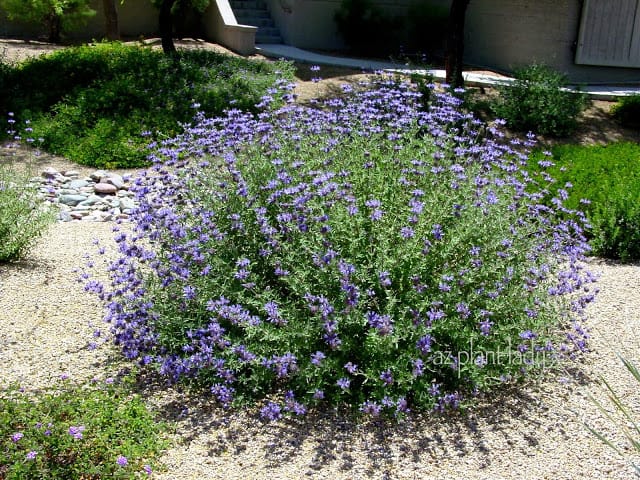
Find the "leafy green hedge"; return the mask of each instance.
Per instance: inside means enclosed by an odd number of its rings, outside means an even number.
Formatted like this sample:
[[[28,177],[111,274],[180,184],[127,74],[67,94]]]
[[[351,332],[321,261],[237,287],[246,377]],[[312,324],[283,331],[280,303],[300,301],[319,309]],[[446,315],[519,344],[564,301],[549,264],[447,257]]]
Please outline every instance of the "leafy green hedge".
[[[566,90],[567,81],[565,76],[546,66],[534,64],[514,71],[515,82],[499,87],[500,97],[492,106],[494,113],[499,117],[505,120],[510,128],[524,132],[531,131],[538,134],[562,137],[571,134],[577,125],[577,117],[587,104],[587,98],[583,93]]]
[[[171,136],[181,131],[180,124],[192,121],[195,105],[207,115],[215,116],[230,108],[257,111],[256,106],[280,76],[291,77],[291,65],[281,62],[272,63],[255,61],[204,50],[181,51],[177,58],[168,58],[159,51],[147,47],[129,46],[118,43],[101,44],[69,48],[12,66],[4,65],[0,72],[0,97],[6,98],[6,105],[0,105],[2,117],[11,111],[21,120],[32,119],[33,136],[43,138],[43,148],[83,164],[99,167],[128,167],[144,165],[146,161],[143,145],[149,140],[140,136],[142,131],[157,132]]]
[[[568,196],[566,206],[571,209],[580,208],[586,212],[591,228],[589,232],[591,245],[595,255],[628,261],[640,259],[640,145],[627,142],[600,146],[563,145],[554,147],[551,151],[555,165],[544,169],[557,180],[551,191],[557,192],[569,183],[572,187],[566,189]],[[533,158],[532,166],[535,170],[542,168],[537,162],[545,161],[543,153],[539,152]]]

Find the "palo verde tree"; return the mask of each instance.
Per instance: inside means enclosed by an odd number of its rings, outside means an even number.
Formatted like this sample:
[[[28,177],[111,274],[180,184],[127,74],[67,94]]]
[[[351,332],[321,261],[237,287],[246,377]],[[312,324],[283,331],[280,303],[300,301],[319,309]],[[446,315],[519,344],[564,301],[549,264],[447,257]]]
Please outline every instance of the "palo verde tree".
[[[211,0],[152,0],[152,2],[159,10],[159,27],[163,51],[167,54],[174,54],[176,51],[175,45],[173,41],[174,19],[179,12],[183,12],[190,8],[192,8],[201,13],[206,9]]]
[[[18,20],[26,23],[44,25],[48,31],[48,41],[52,43],[60,43],[62,32],[75,29],[97,13],[89,6],[90,0],[0,0],[0,9],[4,10],[10,20]]]

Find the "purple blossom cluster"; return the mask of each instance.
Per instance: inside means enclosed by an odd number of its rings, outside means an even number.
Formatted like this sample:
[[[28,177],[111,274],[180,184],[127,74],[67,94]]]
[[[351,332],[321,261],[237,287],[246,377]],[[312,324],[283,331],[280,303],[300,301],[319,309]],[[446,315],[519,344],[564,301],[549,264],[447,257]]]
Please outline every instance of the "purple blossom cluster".
[[[315,403],[347,403],[371,415],[429,408],[439,410],[455,408],[478,391],[493,387],[495,378],[519,376],[585,348],[588,334],[580,325],[585,306],[594,299],[593,278],[581,264],[588,247],[582,234],[583,215],[566,211],[560,198],[553,209],[542,202],[547,193],[526,170],[528,140],[521,146],[505,140],[497,127],[489,127],[461,110],[459,99],[434,90],[429,110],[421,110],[420,95],[407,83],[384,77],[308,107],[291,103],[254,115],[233,110],[216,119],[198,115],[195,124],[179,137],[152,146],[153,167],[133,182],[138,204],[132,232],[117,231],[120,257],[110,265],[111,284],[88,284],[105,302],[114,340],[126,357],[155,366],[173,382],[188,376],[208,385],[212,395],[226,408],[237,400],[273,398],[260,409],[264,419],[275,420],[285,413],[302,414]],[[524,362],[491,362],[491,353],[510,347],[522,356],[528,352],[547,355]],[[563,338],[558,336],[559,325],[573,325]]]

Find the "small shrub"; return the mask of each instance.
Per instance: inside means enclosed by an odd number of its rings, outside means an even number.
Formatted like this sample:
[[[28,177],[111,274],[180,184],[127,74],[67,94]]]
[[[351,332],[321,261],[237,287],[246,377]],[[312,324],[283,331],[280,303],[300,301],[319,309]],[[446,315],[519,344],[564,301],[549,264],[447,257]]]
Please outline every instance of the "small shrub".
[[[143,146],[150,140],[141,138],[141,133],[148,132],[155,138],[176,135],[193,117],[193,105],[198,104],[200,109],[210,115],[218,115],[230,107],[257,112],[256,105],[281,77],[291,78],[293,68],[285,62],[269,63],[222,55],[209,51],[184,51],[174,58],[168,58],[159,51],[150,48],[127,46],[117,43],[104,43],[96,45],[69,48],[19,64],[11,70],[0,94],[6,95],[8,109],[23,117],[30,116],[35,136],[43,138],[42,148],[83,164],[101,168],[134,167],[148,164]]]
[[[431,5],[426,2],[420,1],[414,1],[409,6],[406,19],[408,40],[407,49],[410,51],[419,51],[425,53],[430,59],[443,54],[449,16],[449,10],[446,6],[438,5]]]
[[[88,0],[0,0],[0,8],[5,11],[10,20],[16,20],[37,25],[42,25],[46,27],[50,43],[59,43],[62,33],[73,29],[85,23],[91,17],[95,16],[96,11],[90,8]]]
[[[511,84],[499,87],[500,97],[493,105],[494,114],[506,121],[509,127],[522,132],[532,131],[538,134],[562,137],[568,135],[574,131],[577,125],[577,118],[586,105],[587,98],[583,93],[566,90],[566,77],[544,65],[534,65],[517,70],[514,75],[515,81]]]
[[[29,184],[28,170],[19,170],[8,165],[0,159],[0,263],[19,259],[23,257],[45,231],[48,226],[54,219],[54,213],[43,206],[43,202],[37,198],[37,188]]]
[[[167,431],[167,425],[156,421],[138,395],[131,395],[126,383],[112,382],[111,378],[104,382],[95,381],[89,385],[77,385],[63,378],[60,387],[34,395],[13,387],[0,392],[0,477],[7,480],[38,479],[73,479],[102,478],[131,479],[150,474],[157,457],[168,444],[164,436]]]
[[[391,17],[370,0],[342,0],[339,9],[335,12],[334,19],[339,33],[343,38],[348,47],[355,53],[360,54],[378,56],[391,53],[400,47],[394,43],[394,34],[399,28],[401,23],[400,19]]]
[[[525,192],[529,177],[522,159],[510,147],[477,138],[477,121],[455,110],[460,100],[436,92],[429,112],[421,111],[418,94],[407,84],[381,78],[367,89],[326,101],[318,108],[290,105],[256,118],[235,110],[218,119],[199,118],[198,124],[154,153],[157,162],[152,172],[134,182],[139,204],[133,234],[117,233],[122,257],[109,266],[112,286],[91,282],[89,287],[106,301],[113,337],[125,356],[155,367],[174,382],[184,378],[208,389],[223,406],[260,403],[262,417],[273,420],[284,413],[301,414],[312,405],[345,405],[369,414],[402,414],[408,409],[453,409],[508,380],[541,371],[560,357],[585,348],[585,334],[575,320],[593,295],[579,260],[586,248],[577,223],[563,223],[553,210],[538,204],[539,197]]]
[[[640,128],[640,94],[625,97],[621,97],[611,109],[611,113],[616,120],[623,126],[631,128]]]
[[[555,180],[555,184],[550,187],[550,197],[560,195],[566,198],[566,207],[585,210],[590,226],[587,230],[593,254],[609,258],[631,261],[640,259],[640,146],[634,143],[623,142],[602,146],[559,145],[551,149],[551,158],[546,158],[541,152],[534,156],[530,164],[532,171],[546,170]],[[553,162],[550,166],[541,168],[539,162],[547,166],[549,160]]]

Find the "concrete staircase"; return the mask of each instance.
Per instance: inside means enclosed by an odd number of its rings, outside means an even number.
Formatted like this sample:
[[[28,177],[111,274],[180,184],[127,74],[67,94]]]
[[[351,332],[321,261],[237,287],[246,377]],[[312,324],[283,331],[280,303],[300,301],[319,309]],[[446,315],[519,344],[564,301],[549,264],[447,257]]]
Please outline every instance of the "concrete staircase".
[[[230,4],[238,23],[240,24],[258,27],[255,38],[255,44],[278,44],[282,43],[282,38],[279,31],[271,17],[264,1],[260,0],[230,0]]]

